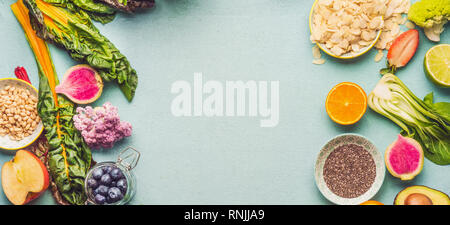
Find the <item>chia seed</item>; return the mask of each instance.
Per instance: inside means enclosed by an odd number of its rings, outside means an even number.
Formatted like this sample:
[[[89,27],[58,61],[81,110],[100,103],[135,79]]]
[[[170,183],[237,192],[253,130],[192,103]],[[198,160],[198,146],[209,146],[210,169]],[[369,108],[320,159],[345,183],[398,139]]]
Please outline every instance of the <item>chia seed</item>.
[[[363,194],[368,191],[374,182],[376,175],[376,166],[372,156],[368,151],[361,146],[354,144],[346,144],[338,147],[331,152],[325,162],[323,174],[326,184],[333,193],[341,197],[348,198],[355,198]]]

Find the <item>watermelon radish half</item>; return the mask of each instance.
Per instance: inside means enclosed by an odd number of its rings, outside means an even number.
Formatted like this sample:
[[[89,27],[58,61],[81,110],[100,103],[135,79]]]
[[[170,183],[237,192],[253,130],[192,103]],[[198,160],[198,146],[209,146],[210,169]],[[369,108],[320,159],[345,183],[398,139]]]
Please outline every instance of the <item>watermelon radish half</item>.
[[[398,135],[398,139],[391,144],[385,151],[385,160],[386,166],[388,170],[393,176],[401,179],[402,180],[411,180],[420,173],[423,167],[424,156],[422,148],[420,144],[415,140],[411,138],[405,137]]]
[[[87,65],[78,65],[70,68],[65,74],[61,83],[57,86],[55,88],[56,93],[64,94],[66,96],[75,103],[80,104],[88,104],[93,102],[97,100],[101,95],[103,87],[103,83],[101,78],[99,74],[94,69]]]

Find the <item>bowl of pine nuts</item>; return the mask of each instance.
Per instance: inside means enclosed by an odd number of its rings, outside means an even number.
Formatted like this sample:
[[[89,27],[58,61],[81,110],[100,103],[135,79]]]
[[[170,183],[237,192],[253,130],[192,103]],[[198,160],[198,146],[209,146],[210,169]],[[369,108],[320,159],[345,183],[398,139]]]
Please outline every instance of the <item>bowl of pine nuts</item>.
[[[22,80],[14,78],[2,78],[0,81],[0,149],[13,150],[22,149],[33,143],[41,134],[43,131],[43,125],[37,111],[38,95],[38,91],[30,84]]]

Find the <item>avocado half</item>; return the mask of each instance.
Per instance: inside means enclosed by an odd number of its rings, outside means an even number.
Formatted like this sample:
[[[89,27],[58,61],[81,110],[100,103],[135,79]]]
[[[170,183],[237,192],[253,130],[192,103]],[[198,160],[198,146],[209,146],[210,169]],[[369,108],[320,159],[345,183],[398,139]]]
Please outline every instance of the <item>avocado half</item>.
[[[416,185],[418,186],[411,186],[404,189],[398,193],[394,201],[394,205],[450,205],[450,199],[448,195],[440,191],[424,186]]]

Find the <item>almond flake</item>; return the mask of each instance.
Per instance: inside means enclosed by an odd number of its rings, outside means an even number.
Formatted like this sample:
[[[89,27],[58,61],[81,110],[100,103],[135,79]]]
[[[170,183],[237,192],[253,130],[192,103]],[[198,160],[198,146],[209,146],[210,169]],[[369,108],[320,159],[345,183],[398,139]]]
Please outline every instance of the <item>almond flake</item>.
[[[313,46],[312,51],[312,52],[314,59],[320,59],[321,57],[321,53],[319,48],[317,45]]]
[[[320,65],[325,63],[325,59],[321,58],[319,59],[315,59],[313,60],[313,64]]]
[[[384,54],[382,50],[378,50],[378,53],[376,55],[374,61],[375,59],[375,63],[376,62],[382,61],[381,60],[384,56]]]
[[[412,21],[407,21],[405,25],[408,29],[414,29],[415,27],[414,23],[410,22]]]

